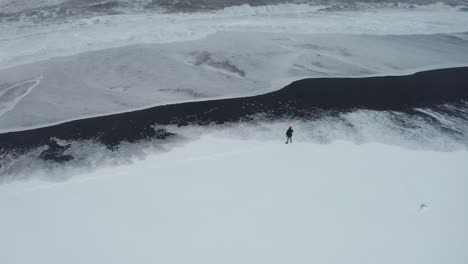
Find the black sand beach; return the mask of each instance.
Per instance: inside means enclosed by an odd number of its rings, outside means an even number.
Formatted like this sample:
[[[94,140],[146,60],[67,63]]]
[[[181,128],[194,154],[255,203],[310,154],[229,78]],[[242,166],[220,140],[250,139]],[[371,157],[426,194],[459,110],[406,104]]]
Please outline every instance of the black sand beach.
[[[182,126],[192,124],[200,125],[219,124],[230,122],[247,121],[259,115],[266,119],[285,118],[317,118],[324,114],[338,113],[360,109],[383,111],[399,111],[411,114],[414,108],[432,108],[444,104],[457,104],[468,99],[468,67],[426,71],[406,76],[395,76],[360,78],[324,78],[299,80],[280,90],[258,96],[239,98],[186,103],[154,107],[142,110],[73,121],[48,127],[0,134],[0,150],[4,153],[12,151],[23,151],[34,147],[53,144],[51,138],[66,140],[93,140],[113,148],[123,141],[132,142],[151,137],[164,138],[172,134],[162,129],[154,129],[154,126],[175,125]]]

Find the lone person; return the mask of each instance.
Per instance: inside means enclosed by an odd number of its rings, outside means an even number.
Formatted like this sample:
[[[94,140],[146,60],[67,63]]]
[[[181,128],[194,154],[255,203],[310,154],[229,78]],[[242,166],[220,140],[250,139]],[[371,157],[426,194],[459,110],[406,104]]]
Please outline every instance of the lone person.
[[[292,143],[292,137],[294,130],[293,132],[292,126],[289,126],[288,130],[286,131],[287,141],[286,139],[286,144],[290,143],[288,142]]]

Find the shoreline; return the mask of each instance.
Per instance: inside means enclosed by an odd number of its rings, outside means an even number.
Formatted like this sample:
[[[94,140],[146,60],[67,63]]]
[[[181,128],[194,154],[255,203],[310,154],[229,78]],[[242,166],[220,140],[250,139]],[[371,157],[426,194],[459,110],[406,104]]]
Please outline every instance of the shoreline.
[[[158,137],[163,138],[171,135],[163,129],[155,130],[154,125],[171,125],[184,126],[192,124],[200,125],[219,124],[232,122],[247,121],[258,115],[271,119],[285,117],[292,118],[316,118],[331,112],[347,112],[358,109],[410,112],[415,108],[433,107],[447,103],[457,103],[468,99],[468,67],[461,67],[420,72],[411,75],[359,78],[327,78],[305,79],[294,82],[280,90],[256,96],[183,103],[153,107],[135,111],[77,120],[46,127],[0,134],[0,149],[4,152],[21,149],[28,149],[43,145],[50,145],[51,137],[63,140],[82,140],[93,139],[109,147],[113,147],[124,141],[133,142],[146,138]]]

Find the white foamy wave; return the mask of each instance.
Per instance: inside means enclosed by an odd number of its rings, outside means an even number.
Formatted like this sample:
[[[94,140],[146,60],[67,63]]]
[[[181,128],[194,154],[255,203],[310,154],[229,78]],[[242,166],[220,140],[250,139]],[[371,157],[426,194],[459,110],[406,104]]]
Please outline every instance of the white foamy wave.
[[[288,5],[257,7],[244,6],[236,8],[234,7],[211,13],[169,14],[158,13],[128,14],[87,18],[54,24],[32,24],[19,22],[1,25],[2,31],[0,38],[0,67],[5,68],[58,56],[64,56],[89,51],[142,43],[164,43],[200,39],[218,31],[238,31],[309,34],[323,33],[370,34],[382,35],[401,34],[430,34],[468,31],[468,16],[456,8],[442,5],[433,5],[420,9],[376,9],[371,12],[353,11],[327,12],[316,11],[316,7],[305,5]]]
[[[273,15],[296,14],[300,14],[305,13],[316,12],[326,7],[327,6],[304,4],[281,4],[273,5],[255,6],[251,6],[247,4],[239,6],[227,7],[221,10],[215,12],[216,14],[230,16],[241,16],[264,15]]]

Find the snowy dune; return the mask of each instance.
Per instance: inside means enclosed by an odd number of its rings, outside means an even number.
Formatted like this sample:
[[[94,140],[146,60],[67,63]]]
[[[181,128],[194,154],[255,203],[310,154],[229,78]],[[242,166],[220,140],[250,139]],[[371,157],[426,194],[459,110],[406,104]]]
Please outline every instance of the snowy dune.
[[[127,165],[116,166],[84,173],[66,182],[45,182],[33,181],[0,185],[0,249],[0,262],[5,263],[187,263],[313,263],[367,263],[436,264],[445,263],[462,264],[468,261],[467,235],[468,211],[462,202],[468,199],[467,187],[468,151],[440,152],[411,150],[373,143],[360,145],[340,141],[325,145],[297,141],[290,146],[278,141],[243,140],[209,135],[165,154],[149,154],[146,158]]]
[[[356,77],[395,74],[400,75],[412,73],[421,70],[468,64],[468,38],[466,34],[450,34],[393,36],[315,34],[283,34],[243,32],[222,32],[197,41],[163,44],[139,45],[84,53],[77,55],[52,59],[2,70],[0,72],[0,130],[7,131],[47,125],[74,119],[126,111],[153,106],[180,102],[252,95],[280,89],[293,81],[309,77]],[[22,90],[30,92],[25,97]],[[12,92],[1,93],[7,90]]]

